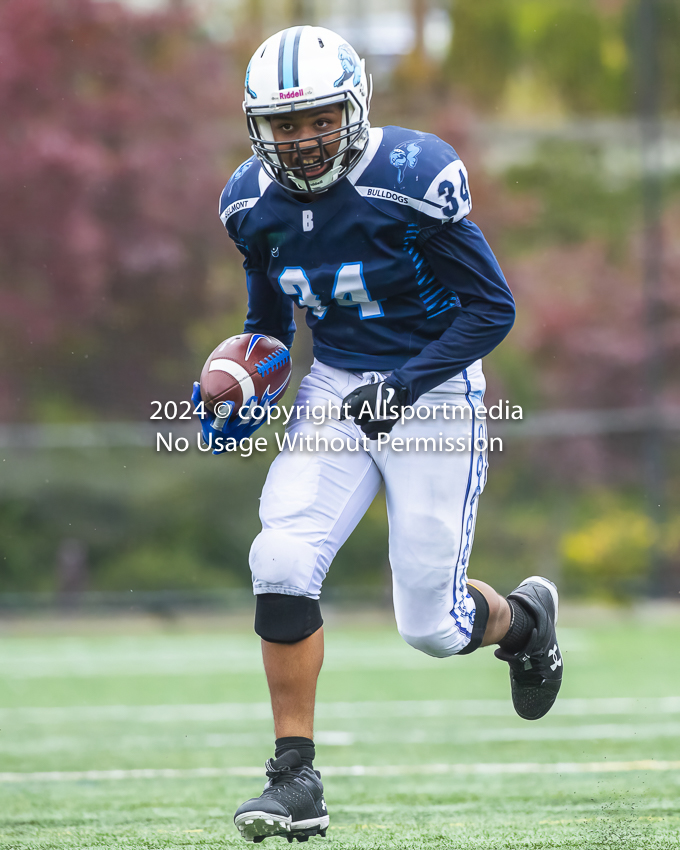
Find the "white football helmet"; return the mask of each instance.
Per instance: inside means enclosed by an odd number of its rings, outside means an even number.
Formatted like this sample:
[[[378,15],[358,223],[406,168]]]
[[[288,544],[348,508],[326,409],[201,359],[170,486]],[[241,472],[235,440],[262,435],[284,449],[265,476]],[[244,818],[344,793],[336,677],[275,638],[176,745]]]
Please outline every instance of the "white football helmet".
[[[269,37],[255,52],[246,71],[244,108],[253,150],[268,175],[292,194],[324,192],[336,181],[350,172],[358,162],[368,142],[370,90],[370,79],[366,75],[364,62],[341,36],[325,28],[308,26],[294,26]],[[270,122],[271,116],[319,107],[336,103],[343,105],[343,121],[340,129],[310,138],[275,143]],[[305,143],[305,152],[308,157],[310,142],[318,145],[321,161],[328,166],[321,176],[308,177],[302,164],[300,141]],[[300,165],[285,165],[280,155],[282,151],[298,153],[295,159]],[[339,151],[330,157],[323,144],[340,139]]]

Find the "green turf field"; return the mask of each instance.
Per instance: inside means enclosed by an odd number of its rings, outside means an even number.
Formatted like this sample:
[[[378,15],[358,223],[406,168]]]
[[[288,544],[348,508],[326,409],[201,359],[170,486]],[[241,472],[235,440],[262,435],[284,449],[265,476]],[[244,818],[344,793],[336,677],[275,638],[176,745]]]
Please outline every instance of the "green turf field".
[[[599,626],[571,625],[560,632],[567,674],[559,703],[547,718],[534,724],[518,720],[511,708],[506,668],[487,650],[458,660],[432,660],[407,647],[390,627],[328,627],[327,662],[320,682],[316,763],[324,775],[331,824],[327,839],[313,838],[307,846],[334,848],[534,848],[680,848],[680,625],[655,623],[651,629],[621,621]],[[101,632],[0,637],[0,848],[115,848],[246,847],[231,824],[234,807],[262,789],[261,764],[271,753],[271,723],[257,637],[246,631],[143,631],[107,635],[104,623]],[[268,839],[265,848],[289,846],[283,838]]]

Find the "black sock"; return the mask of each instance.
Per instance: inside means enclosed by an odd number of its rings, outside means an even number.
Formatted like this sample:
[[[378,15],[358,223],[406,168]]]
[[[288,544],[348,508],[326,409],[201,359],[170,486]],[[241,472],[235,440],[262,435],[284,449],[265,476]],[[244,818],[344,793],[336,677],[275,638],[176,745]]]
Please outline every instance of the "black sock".
[[[511,609],[511,622],[510,627],[504,638],[499,642],[500,647],[508,652],[515,653],[519,652],[528,642],[533,630],[536,626],[536,622],[532,614],[515,600],[511,599],[506,599]]]
[[[275,740],[275,758],[280,758],[284,753],[295,749],[299,754],[303,764],[312,767],[314,756],[315,758],[315,746],[313,740],[305,737],[282,737]]]

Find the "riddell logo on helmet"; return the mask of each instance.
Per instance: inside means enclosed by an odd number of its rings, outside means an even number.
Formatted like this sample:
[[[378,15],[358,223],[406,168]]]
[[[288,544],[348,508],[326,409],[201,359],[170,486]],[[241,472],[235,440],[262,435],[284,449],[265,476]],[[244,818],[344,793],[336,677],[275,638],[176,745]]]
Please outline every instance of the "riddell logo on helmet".
[[[285,90],[272,93],[272,99],[277,101],[294,99],[299,97],[308,96],[313,94],[313,88],[308,88],[304,89],[302,87],[298,88]]]

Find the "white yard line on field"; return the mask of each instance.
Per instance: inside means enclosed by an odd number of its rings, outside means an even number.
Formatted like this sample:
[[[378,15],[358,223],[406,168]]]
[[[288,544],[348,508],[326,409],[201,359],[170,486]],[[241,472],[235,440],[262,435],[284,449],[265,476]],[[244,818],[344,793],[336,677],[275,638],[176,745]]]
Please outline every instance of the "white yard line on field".
[[[680,739],[680,723],[632,724],[615,724],[611,723],[567,726],[526,726],[477,729],[465,727],[450,729],[412,728],[406,729],[392,728],[378,732],[320,729],[315,732],[316,745],[333,747],[403,745],[454,745],[458,747],[491,742],[542,742],[616,740],[654,740],[664,738]],[[186,750],[268,748],[272,732],[198,733],[185,734],[183,728],[181,734],[131,734],[114,735],[110,731],[105,735],[41,735],[0,737],[0,753],[13,756],[42,755],[61,752],[112,751]]]
[[[215,722],[249,720],[271,720],[271,708],[268,702],[251,703],[180,704],[176,705],[113,705],[58,707],[21,707],[0,709],[0,724],[53,723],[109,720],[109,721],[161,723],[166,722]],[[514,716],[509,699],[489,700],[399,700],[344,702],[321,702],[316,705],[316,719],[341,719],[403,717],[407,718],[479,716]],[[551,710],[551,716],[680,714],[680,695],[657,698],[614,697],[610,698],[560,698]]]
[[[95,641],[84,638],[57,638],[49,643],[43,640],[0,639],[0,678],[11,679],[117,677],[129,678],[143,676],[191,676],[224,673],[262,675],[260,640],[254,634],[247,638],[216,636],[212,638],[182,636],[159,638],[146,637],[142,646],[137,638],[125,637]],[[440,670],[447,665],[445,659],[433,658],[414,651],[393,634],[382,634],[368,638],[336,636],[325,652],[324,668],[326,672],[358,672],[394,670]],[[566,655],[583,650],[588,647],[578,630],[560,629],[560,644]],[[478,664],[495,667],[499,664],[490,653],[479,656]]]
[[[389,765],[362,765],[327,767],[322,772],[327,777],[369,776],[378,777],[442,774],[462,775],[545,774],[605,773],[639,771],[680,771],[680,761],[640,760],[636,761],[537,763],[522,762],[516,763]],[[263,769],[254,767],[234,767],[236,768],[150,769],[68,771],[22,773],[0,772],[0,782],[10,783],[29,782],[93,781],[166,778],[177,779],[239,777],[260,777]]]

